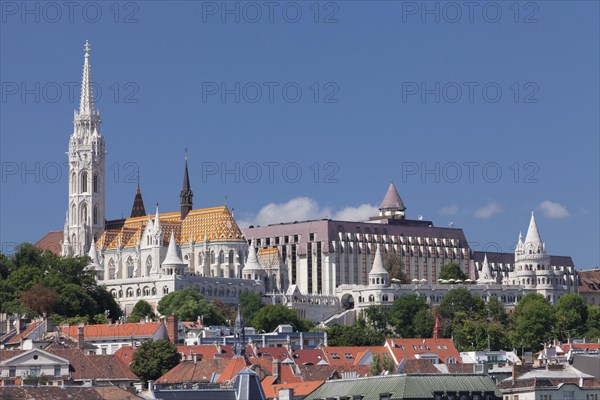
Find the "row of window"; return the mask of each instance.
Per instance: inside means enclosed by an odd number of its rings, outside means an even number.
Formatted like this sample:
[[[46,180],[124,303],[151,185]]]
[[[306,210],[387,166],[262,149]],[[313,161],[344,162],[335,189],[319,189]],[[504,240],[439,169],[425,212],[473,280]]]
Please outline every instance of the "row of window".
[[[42,367],[40,366],[30,366],[27,375],[30,376],[37,377],[41,376]],[[8,371],[9,375],[9,378],[15,378],[16,376],[16,366],[9,366]],[[59,365],[55,365],[54,368],[54,377],[61,377],[61,366]]]

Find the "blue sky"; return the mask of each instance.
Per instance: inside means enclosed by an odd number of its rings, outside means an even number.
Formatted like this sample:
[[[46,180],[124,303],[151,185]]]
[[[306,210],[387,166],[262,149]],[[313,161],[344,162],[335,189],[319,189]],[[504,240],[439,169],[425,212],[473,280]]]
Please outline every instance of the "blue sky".
[[[473,249],[513,251],[519,230],[526,231],[531,210],[535,210],[541,234],[551,254],[572,256],[579,269],[600,265],[599,56],[599,4],[595,2],[473,2],[471,10],[462,2],[159,2],[74,2],[70,8],[61,2],[2,2],[0,11],[1,113],[0,121],[2,174],[0,238],[4,251],[21,241],[35,241],[50,229],[62,229],[67,202],[66,150],[79,93],[85,39],[91,40],[93,78],[102,94],[97,101],[107,148],[107,216],[114,219],[130,213],[139,168],[146,210],[177,211],[185,147],[188,151],[195,208],[228,203],[241,224],[260,224],[317,217],[360,218],[371,215],[393,180],[407,206],[408,217],[433,220],[436,225],[462,227]]]

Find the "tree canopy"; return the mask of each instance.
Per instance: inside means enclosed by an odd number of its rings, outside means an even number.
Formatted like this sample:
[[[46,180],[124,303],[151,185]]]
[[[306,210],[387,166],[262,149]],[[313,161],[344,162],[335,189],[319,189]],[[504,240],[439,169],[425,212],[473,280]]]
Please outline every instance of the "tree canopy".
[[[16,252],[12,255],[0,254],[0,312],[18,313],[33,317],[44,313],[56,315],[60,318],[72,318],[76,317],[89,322],[93,321],[96,315],[104,314],[107,309],[110,319],[117,320],[122,314],[121,310],[115,300],[106,290],[104,286],[99,286],[95,279],[95,271],[85,268],[89,263],[89,257],[77,257],[71,258],[61,257],[47,251],[43,252],[29,243],[24,243],[16,247]]]
[[[155,380],[179,364],[181,357],[174,345],[166,340],[163,339],[155,341],[146,341],[134,352],[130,368],[143,382],[145,386],[148,380]]]
[[[449,280],[450,279],[465,281],[468,277],[461,269],[459,265],[455,263],[448,263],[450,264],[443,265],[440,270],[439,279]]]
[[[425,298],[417,295],[410,294],[408,295],[402,295],[395,300],[390,311],[390,320],[397,334],[403,337],[415,337],[414,319],[418,312],[422,310],[428,310],[429,308]]]
[[[156,317],[152,307],[147,301],[141,299],[135,304],[133,309],[131,313],[128,317],[128,322],[138,322],[148,316],[152,319]]]
[[[255,314],[250,324],[258,331],[271,332],[275,330],[279,324],[289,324],[293,326],[295,330],[305,332],[309,330],[313,325],[310,321],[303,319],[298,316],[297,312],[281,304],[269,304],[260,308]]]
[[[163,315],[175,315],[180,321],[193,321],[202,316],[204,325],[221,325],[225,323],[225,319],[215,305],[207,301],[197,290],[188,287],[169,293],[160,300],[157,306],[157,311]]]

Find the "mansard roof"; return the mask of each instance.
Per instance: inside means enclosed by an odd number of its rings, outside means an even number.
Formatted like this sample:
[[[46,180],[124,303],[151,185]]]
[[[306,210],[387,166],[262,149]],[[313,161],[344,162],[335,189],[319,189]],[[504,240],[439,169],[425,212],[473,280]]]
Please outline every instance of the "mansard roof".
[[[379,235],[432,238],[457,240],[460,248],[469,248],[466,238],[462,229],[458,228],[434,227],[430,221],[410,220],[382,220],[386,222],[359,222],[324,219],[319,220],[297,221],[243,229],[246,239],[266,238],[299,235],[299,241],[298,254],[302,255],[306,250],[306,244],[310,238],[310,234],[314,235],[314,240],[327,242],[340,241],[340,234],[346,233],[375,234]],[[294,242],[290,238],[290,243]]]
[[[172,231],[175,236],[178,245],[189,243],[190,239],[200,243],[206,237],[209,242],[219,242],[242,241],[243,235],[232,214],[226,206],[214,207],[191,210],[182,221],[180,211],[158,214],[163,233],[163,242],[168,243]],[[144,230],[148,222],[148,217],[142,216],[138,217],[111,221],[107,221],[106,229],[99,238],[97,244],[102,249],[116,249],[119,243],[125,248],[134,246],[141,241]]]

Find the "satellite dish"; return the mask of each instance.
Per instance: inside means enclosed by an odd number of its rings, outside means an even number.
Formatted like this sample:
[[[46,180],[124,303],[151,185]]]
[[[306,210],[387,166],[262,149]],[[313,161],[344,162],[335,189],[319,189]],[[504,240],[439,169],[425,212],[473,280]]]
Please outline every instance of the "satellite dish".
[[[450,221],[449,226],[451,228],[453,228],[454,224],[454,222],[452,221]]]
[[[421,215],[419,215],[418,218],[419,221],[423,220],[423,216]]]

